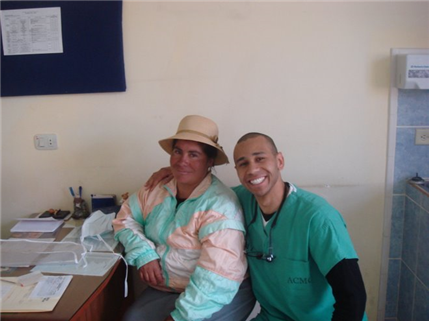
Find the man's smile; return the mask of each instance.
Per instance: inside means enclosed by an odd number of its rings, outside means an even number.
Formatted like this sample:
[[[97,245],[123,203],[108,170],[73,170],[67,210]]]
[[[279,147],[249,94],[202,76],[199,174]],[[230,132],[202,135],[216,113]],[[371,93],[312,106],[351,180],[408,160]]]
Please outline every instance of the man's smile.
[[[263,176],[265,177],[262,177],[248,181],[250,182],[250,184],[254,185],[258,185],[262,183],[265,179],[267,177]]]

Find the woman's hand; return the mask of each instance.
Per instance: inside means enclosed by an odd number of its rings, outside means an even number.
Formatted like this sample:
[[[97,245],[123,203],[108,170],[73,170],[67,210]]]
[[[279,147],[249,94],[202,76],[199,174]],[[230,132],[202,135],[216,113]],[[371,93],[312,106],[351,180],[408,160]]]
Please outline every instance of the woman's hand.
[[[151,285],[163,285],[164,283],[164,279],[162,275],[162,271],[158,260],[154,260],[142,266],[139,270],[139,272],[141,280]]]
[[[146,182],[144,186],[147,190],[151,190],[161,182],[164,184],[168,183],[173,177],[172,172],[170,167],[165,167],[152,174],[148,181]]]

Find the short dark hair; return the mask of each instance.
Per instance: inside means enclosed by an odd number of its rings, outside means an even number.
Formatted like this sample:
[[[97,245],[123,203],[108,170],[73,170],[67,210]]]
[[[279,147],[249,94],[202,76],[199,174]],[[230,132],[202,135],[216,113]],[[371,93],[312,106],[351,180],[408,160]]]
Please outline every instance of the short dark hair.
[[[257,137],[264,137],[271,147],[273,154],[277,154],[278,152],[278,150],[272,138],[269,136],[265,134],[257,132],[249,132],[241,137],[237,142],[237,144],[238,144],[249,139]]]

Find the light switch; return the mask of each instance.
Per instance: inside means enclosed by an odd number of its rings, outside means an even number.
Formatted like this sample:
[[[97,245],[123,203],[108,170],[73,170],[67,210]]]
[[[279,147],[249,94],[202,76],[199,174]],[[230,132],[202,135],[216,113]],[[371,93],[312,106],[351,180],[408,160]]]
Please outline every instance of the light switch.
[[[417,145],[429,145],[429,128],[418,128],[417,130],[416,128],[415,143]]]
[[[38,147],[41,148],[45,147],[45,143],[46,139],[47,138],[39,136],[38,139]]]
[[[41,150],[54,150],[58,148],[57,139],[57,138],[56,134],[39,134],[34,136],[34,144],[36,149]]]

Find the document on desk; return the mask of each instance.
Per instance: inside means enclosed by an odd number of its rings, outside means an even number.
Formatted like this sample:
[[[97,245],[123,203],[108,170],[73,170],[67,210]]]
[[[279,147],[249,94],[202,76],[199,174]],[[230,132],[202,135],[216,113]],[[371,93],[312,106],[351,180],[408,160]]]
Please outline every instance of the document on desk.
[[[21,313],[30,312],[45,312],[53,310],[66,290],[72,279],[72,275],[66,275],[64,276],[43,276],[41,280],[36,284],[24,287],[17,284],[9,283],[16,281],[17,277],[13,277],[5,278],[10,282],[1,281],[1,297],[0,312],[17,312]]]
[[[85,258],[85,260],[83,260],[77,265],[73,264],[47,265],[37,265],[31,270],[32,272],[37,271],[48,273],[70,274],[75,275],[102,276],[106,274],[113,266],[116,262],[120,256],[118,254],[110,253],[96,253],[92,252],[90,253],[86,253]],[[86,259],[86,264],[85,266],[85,261]]]
[[[52,218],[20,218],[18,223],[10,230],[12,233],[19,232],[40,232],[44,233],[56,231],[64,222],[63,220],[59,220]]]

